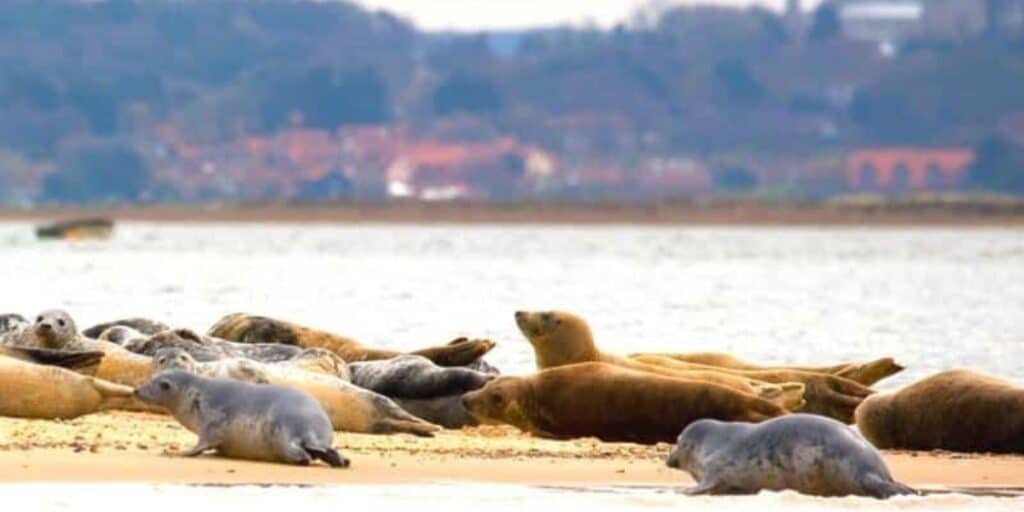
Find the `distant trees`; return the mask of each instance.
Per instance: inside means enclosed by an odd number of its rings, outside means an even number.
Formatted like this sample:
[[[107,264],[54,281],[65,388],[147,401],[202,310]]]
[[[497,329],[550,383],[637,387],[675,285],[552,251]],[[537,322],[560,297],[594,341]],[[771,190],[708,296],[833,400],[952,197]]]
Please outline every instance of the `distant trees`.
[[[1000,193],[1015,194],[1024,193],[1024,148],[1017,146],[998,136],[989,136],[975,148],[975,160],[970,171],[969,177],[970,185],[979,189]]]
[[[823,41],[836,38],[841,35],[842,30],[841,23],[838,11],[835,6],[828,4],[822,4],[814,10],[812,25],[808,33],[808,38],[812,41]]]
[[[66,152],[59,161],[58,170],[44,180],[42,196],[44,200],[65,203],[82,203],[93,201],[133,202],[141,199],[151,181],[151,172],[141,157],[130,147],[122,144],[97,142],[84,145]]]
[[[345,124],[385,123],[392,120],[393,112],[390,93],[386,84],[373,68],[368,67],[337,73],[332,69],[320,67],[301,73],[297,79],[284,78],[267,90],[262,101],[262,118],[269,129],[278,129],[287,123],[292,112],[302,113],[305,126],[332,131]]]
[[[433,103],[434,111],[441,115],[446,115],[461,112],[479,114],[494,113],[502,108],[503,102],[497,86],[491,79],[485,77],[473,75],[464,71],[456,71],[444,80],[438,87],[433,96]]]
[[[715,78],[724,91],[731,103],[744,106],[754,106],[761,102],[765,95],[765,90],[761,83],[755,78],[749,66],[743,61],[738,58],[719,62],[715,67]]]

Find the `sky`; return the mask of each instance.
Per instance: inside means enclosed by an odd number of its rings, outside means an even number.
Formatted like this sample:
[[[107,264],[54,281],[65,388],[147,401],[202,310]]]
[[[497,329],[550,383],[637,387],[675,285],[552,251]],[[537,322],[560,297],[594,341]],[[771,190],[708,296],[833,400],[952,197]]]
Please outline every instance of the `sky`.
[[[760,5],[781,10],[786,0],[355,0],[373,9],[386,9],[412,21],[421,28],[429,30],[462,30],[467,31],[513,29],[574,24],[595,23],[600,26],[609,27],[628,19],[633,12],[646,5],[667,5],[700,3],[739,6]],[[805,9],[815,4],[818,0],[804,0]]]

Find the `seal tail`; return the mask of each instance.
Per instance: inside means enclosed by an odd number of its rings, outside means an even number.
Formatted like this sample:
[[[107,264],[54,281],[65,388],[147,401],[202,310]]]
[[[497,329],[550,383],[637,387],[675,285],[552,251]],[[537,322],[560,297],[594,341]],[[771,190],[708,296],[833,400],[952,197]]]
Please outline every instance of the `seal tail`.
[[[139,411],[152,411],[152,408],[138,402],[134,395],[133,388],[104,380],[95,378],[89,378],[93,388],[100,394],[101,399],[98,410],[109,410],[113,409]]]
[[[3,347],[2,354],[24,361],[42,365],[55,366],[72,370],[82,373],[94,373],[104,356],[103,351],[64,351],[40,348],[22,347]]]
[[[336,450],[332,448],[322,449],[311,448],[304,445],[303,448],[313,459],[320,460],[335,468],[348,468],[351,464],[349,459],[343,456]]]
[[[420,437],[433,437],[435,432],[441,430],[441,427],[421,420],[417,421],[411,421],[388,419],[383,419],[374,422],[369,429],[369,433],[382,434],[396,434],[405,433],[414,435]]]
[[[887,499],[895,496],[908,495],[920,495],[919,491],[904,484],[888,479],[884,479],[874,473],[865,478],[863,485],[866,491],[873,497],[880,499]]]

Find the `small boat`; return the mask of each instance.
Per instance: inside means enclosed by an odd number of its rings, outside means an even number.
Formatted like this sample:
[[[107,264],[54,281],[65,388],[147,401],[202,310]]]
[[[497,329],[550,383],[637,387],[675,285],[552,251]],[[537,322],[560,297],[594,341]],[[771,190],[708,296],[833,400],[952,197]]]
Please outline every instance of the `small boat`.
[[[36,233],[37,238],[43,240],[66,240],[70,241],[88,239],[106,239],[110,237],[113,231],[114,224],[112,220],[104,218],[83,218],[37,226]]]

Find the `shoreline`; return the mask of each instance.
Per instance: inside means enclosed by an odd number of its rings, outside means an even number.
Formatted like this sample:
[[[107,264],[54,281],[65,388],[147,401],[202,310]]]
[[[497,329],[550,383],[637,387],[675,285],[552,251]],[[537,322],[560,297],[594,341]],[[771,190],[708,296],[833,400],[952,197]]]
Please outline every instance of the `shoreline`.
[[[188,449],[196,438],[168,417],[138,413],[102,413],[68,421],[26,420],[0,417],[0,483],[58,482],[75,483],[108,483],[117,482],[204,485],[295,485],[479,483],[558,487],[589,486],[630,486],[683,487],[693,484],[688,474],[667,468],[663,461],[670,448],[667,444],[648,446],[619,443],[604,443],[594,439],[558,441],[530,437],[510,427],[479,427],[457,431],[444,431],[434,438],[419,438],[406,435],[383,436],[336,433],[337,447],[354,462],[349,469],[335,469],[320,465],[302,467],[226,459],[208,455],[190,459],[163,455],[163,451]],[[1024,491],[1024,456],[941,453],[887,452],[883,455],[897,479],[913,486],[985,495]]]
[[[28,210],[0,209],[0,221],[47,222],[89,217],[109,218],[117,221],[158,222],[292,223],[296,222],[327,223],[483,224],[696,225],[720,226],[741,225],[770,226],[983,226],[1024,226],[1024,206],[998,206],[968,203],[950,206],[878,205],[869,207],[828,204],[776,204],[746,201],[715,201],[711,202],[621,203],[521,203],[499,204],[467,203],[390,203],[356,204],[351,203],[295,205],[285,204],[248,205],[178,205],[77,208],[67,207],[50,207]]]

